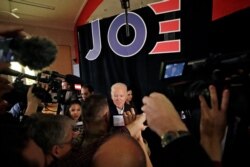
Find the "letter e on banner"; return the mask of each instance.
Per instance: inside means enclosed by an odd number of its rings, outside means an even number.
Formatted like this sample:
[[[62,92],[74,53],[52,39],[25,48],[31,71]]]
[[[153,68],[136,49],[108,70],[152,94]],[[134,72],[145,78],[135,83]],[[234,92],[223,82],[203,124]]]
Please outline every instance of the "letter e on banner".
[[[180,39],[175,39],[177,40],[170,40],[157,42],[152,50],[149,54],[153,54],[170,53],[176,53],[181,51],[180,42],[181,44]],[[149,7],[153,10],[156,15],[172,12],[179,11],[180,9],[180,4],[181,4],[180,0],[163,0],[165,1],[149,4]],[[163,34],[167,33],[178,32],[180,31],[180,19],[174,19],[172,20],[159,22],[160,27],[159,34]]]

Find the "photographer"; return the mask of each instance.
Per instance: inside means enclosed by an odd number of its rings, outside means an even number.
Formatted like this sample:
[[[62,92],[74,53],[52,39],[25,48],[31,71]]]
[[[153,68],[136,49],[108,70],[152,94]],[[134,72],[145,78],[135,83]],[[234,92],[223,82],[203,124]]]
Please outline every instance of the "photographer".
[[[51,41],[46,38],[38,37],[31,37],[30,35],[23,31],[23,27],[14,25],[4,24],[0,23],[0,28],[0,74],[11,75],[13,74],[8,74],[9,70],[8,69],[10,66],[10,62],[14,61],[18,62],[24,66],[28,66],[30,69],[39,70],[49,65],[55,60],[57,51],[56,45]],[[4,94],[5,95],[13,90],[12,86],[7,85],[10,84],[5,79],[1,77],[0,80],[0,88],[1,92],[0,95],[1,105],[5,105],[6,109],[7,103],[2,99]],[[22,98],[23,100],[23,96],[21,97],[15,96],[15,93],[9,100],[15,99]],[[18,108],[18,104],[16,105],[17,109],[15,112],[22,109]],[[20,91],[16,87],[16,92]],[[16,101],[13,105],[20,101]],[[9,101],[5,99],[9,104]],[[25,93],[27,93],[27,89]],[[24,95],[24,93],[21,94]],[[18,115],[20,114],[15,114]]]
[[[37,82],[36,84],[30,85],[25,85],[22,80],[23,78],[22,76],[18,76],[15,81],[16,82],[12,83],[13,89],[12,91],[6,94],[5,94],[3,98],[12,106],[8,111],[12,116],[16,118],[21,119],[24,114],[26,109],[31,102],[34,101],[35,98],[39,99],[39,102],[36,107],[36,112],[41,112],[45,105],[46,99],[50,99],[51,98],[49,92],[48,94],[47,87],[48,87],[46,83],[41,83]],[[32,95],[33,98],[29,97]],[[26,98],[23,97],[28,97]]]
[[[12,117],[9,113],[6,112],[8,108],[8,102],[2,99],[3,95],[10,92],[13,88],[10,81],[3,77],[0,77],[0,108],[1,112],[0,117],[1,121],[0,127],[0,131],[2,136],[0,139],[1,148],[0,155],[1,159],[1,163],[8,166],[17,167],[33,167],[35,166],[40,167],[44,167],[45,164],[44,159],[44,155],[40,147],[27,135],[25,130],[21,128],[21,125],[18,119]],[[3,37],[25,37],[27,34],[24,32],[22,27],[2,24],[0,24],[0,36]],[[9,62],[4,62],[0,61],[0,72],[5,69],[9,68],[10,64]]]
[[[219,166],[221,161],[221,140],[225,133],[225,113],[227,109],[229,97],[228,89],[223,91],[222,100],[221,104],[219,105],[216,91],[214,86],[209,87],[211,102],[211,108],[209,108],[207,103],[204,98],[205,97],[200,97],[202,114],[200,126],[201,124],[201,146],[191,134],[186,126],[180,117],[174,106],[168,98],[162,94],[154,92],[149,95],[143,98],[143,102],[142,111],[146,114],[148,126],[154,131],[155,131],[162,140],[162,144],[163,150],[161,159],[163,166],[182,166],[186,165],[191,166]],[[213,117],[217,117],[216,119]]]

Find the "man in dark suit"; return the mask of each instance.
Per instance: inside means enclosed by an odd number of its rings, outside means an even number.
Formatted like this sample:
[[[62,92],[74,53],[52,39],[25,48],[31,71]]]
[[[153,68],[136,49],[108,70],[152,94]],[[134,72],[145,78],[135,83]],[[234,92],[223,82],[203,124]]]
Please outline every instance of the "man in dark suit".
[[[126,103],[127,93],[127,88],[126,84],[118,82],[118,83],[113,84],[111,87],[111,100],[113,100],[109,102],[109,106],[111,119],[111,125],[114,126],[123,126],[127,124],[131,121],[135,119],[136,115],[134,108],[130,105]],[[127,115],[130,119],[132,118],[132,120],[127,120]],[[132,114],[132,117],[131,116]]]

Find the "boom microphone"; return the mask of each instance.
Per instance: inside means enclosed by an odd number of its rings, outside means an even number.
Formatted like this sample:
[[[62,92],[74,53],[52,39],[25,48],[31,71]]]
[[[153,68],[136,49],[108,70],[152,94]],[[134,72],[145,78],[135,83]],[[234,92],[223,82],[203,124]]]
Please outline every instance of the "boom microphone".
[[[53,63],[56,58],[57,49],[55,44],[51,41],[46,38],[36,36],[38,37],[32,37],[28,39],[20,38],[6,38],[0,39],[0,62],[5,62],[16,61],[18,62],[24,66],[28,66],[30,69],[35,70],[40,70],[48,66],[52,63]]]
[[[18,71],[13,70],[9,68],[5,69],[4,69],[0,71],[0,74],[8,75],[13,76],[17,76],[15,77],[21,76],[23,78],[28,78],[34,80],[38,79],[37,78],[36,76],[32,76],[27,74],[22,73]]]

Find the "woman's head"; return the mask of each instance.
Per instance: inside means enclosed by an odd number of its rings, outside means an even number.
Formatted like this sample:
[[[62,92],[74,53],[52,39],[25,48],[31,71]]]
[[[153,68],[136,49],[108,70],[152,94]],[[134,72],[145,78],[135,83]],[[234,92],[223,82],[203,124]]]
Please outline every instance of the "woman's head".
[[[71,101],[66,110],[66,111],[65,115],[69,116],[71,118],[76,121],[82,121],[82,109],[81,102],[78,100],[73,100],[75,101]]]

